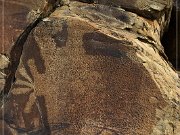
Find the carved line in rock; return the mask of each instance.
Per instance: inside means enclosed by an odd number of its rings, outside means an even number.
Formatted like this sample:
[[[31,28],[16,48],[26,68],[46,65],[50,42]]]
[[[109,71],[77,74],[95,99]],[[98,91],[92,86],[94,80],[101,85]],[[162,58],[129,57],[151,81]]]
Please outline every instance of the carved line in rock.
[[[110,56],[118,58],[122,58],[120,57],[125,56],[127,55],[122,51],[121,50],[121,45],[132,45],[132,43],[128,41],[122,40],[113,40],[112,38],[105,36],[104,35],[100,33],[95,32],[93,33],[86,33],[83,38],[83,42],[86,44],[83,44],[85,50],[87,54],[91,55],[95,55]],[[116,45],[111,45],[113,43]]]
[[[12,86],[15,81],[15,77],[16,71],[19,65],[21,56],[23,51],[23,47],[31,31],[41,22],[43,18],[49,16],[57,7],[55,6],[52,10],[48,11],[48,13],[45,11],[40,14],[38,18],[33,21],[33,22],[29,24],[19,37],[17,39],[10,52],[10,62],[7,68],[6,70],[5,68],[5,74],[8,76],[5,79],[5,84],[3,89],[0,94],[1,106],[4,104],[4,99],[6,99],[7,98]]]
[[[10,62],[6,70],[5,74],[7,74],[7,77],[4,79],[6,79],[4,88],[1,92],[0,95],[0,97],[1,103],[3,98],[8,96],[10,90],[15,80],[15,77],[16,71],[18,67],[22,53],[23,49],[23,45],[24,45],[27,39],[29,34],[33,28],[37,26],[37,24],[42,20],[39,18],[37,19],[33,22],[28,25],[28,26],[24,31],[18,38],[11,50],[10,53]],[[2,102],[1,104],[3,104]]]
[[[33,94],[33,91],[30,91],[29,93],[17,95],[11,95],[11,100],[15,100],[16,101],[16,105],[9,102],[10,103],[5,105],[7,105],[5,109],[5,119],[4,120],[10,128],[14,130],[19,134],[27,134],[31,135],[35,134],[50,135],[49,124],[48,124],[46,119],[47,117],[47,110],[45,106],[44,107],[45,101],[43,96],[40,96],[36,97],[36,100],[33,105],[33,110],[29,113],[22,112],[25,108],[27,102],[30,95]],[[14,114],[12,115],[6,112],[8,112],[9,107],[12,108],[13,108],[17,111],[20,111],[21,113]],[[41,124],[37,127],[33,127],[33,123],[35,117],[37,117],[40,123]],[[19,121],[20,123],[24,123],[24,126],[20,125],[17,122]],[[16,100],[19,99],[23,99],[23,102],[19,101]],[[27,116],[31,116],[32,117],[27,117]],[[16,110],[17,109],[19,110]]]
[[[11,98],[11,102],[9,102],[7,103],[5,108],[4,119],[3,119],[10,129],[16,130],[15,131],[19,134],[27,134],[32,135],[36,134],[41,135],[49,135],[52,133],[61,131],[66,128],[67,128],[72,124],[66,123],[49,123],[47,119],[47,109],[45,105],[45,100],[44,96],[35,96],[36,98],[34,104],[33,103],[31,112],[27,113],[22,111],[25,109],[25,108],[28,101],[30,95],[33,94],[33,90],[32,90],[25,94],[13,95],[12,93]],[[22,112],[20,113],[9,113],[9,108],[10,108],[14,109],[12,111],[16,110],[18,112]],[[38,117],[39,125],[38,127],[34,126],[35,119],[36,121]],[[16,101],[14,105],[12,101]],[[19,123],[23,123],[23,124],[19,124]],[[20,100],[17,99],[22,99]],[[23,102],[21,101],[22,100],[23,100]],[[2,121],[2,118],[0,118],[1,119]]]
[[[22,60],[22,62],[27,73],[34,83],[34,79],[32,74],[30,70],[30,67],[28,65],[28,61],[32,59],[33,59],[36,66],[38,72],[41,74],[45,73],[46,69],[45,64],[45,62],[41,55],[40,50],[40,49],[34,38],[35,37],[30,36],[30,39],[29,37],[30,42],[27,42],[27,45],[25,49],[24,48],[24,53],[26,53],[26,55],[23,55]],[[27,52],[29,52],[30,49],[33,53],[33,55],[30,55],[32,54]]]
[[[7,78],[6,76],[5,81],[6,79],[4,89],[0,92],[1,107],[4,101],[2,100],[7,97],[10,91],[12,86],[15,81],[15,77],[16,71],[20,62],[20,60],[22,53],[23,49],[23,45],[24,45],[29,35],[32,30],[33,29],[37,26],[39,22],[41,22],[43,18],[48,17],[58,6],[55,4],[51,9],[47,11],[44,8],[44,11],[40,14],[38,18],[36,19],[31,23],[27,26],[27,27],[18,38],[15,43],[10,52],[10,62],[7,69],[5,69],[5,74],[7,74]],[[88,1],[82,1],[88,3],[90,2]],[[56,2],[58,0],[54,1]],[[51,2],[50,4],[52,4]],[[61,6],[63,6],[62,4]]]

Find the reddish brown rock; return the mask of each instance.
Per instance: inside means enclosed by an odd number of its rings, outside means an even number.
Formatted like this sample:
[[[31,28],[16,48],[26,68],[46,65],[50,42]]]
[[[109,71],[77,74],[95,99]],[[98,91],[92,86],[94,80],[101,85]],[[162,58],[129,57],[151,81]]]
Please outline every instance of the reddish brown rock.
[[[0,33],[5,33],[0,35],[0,53],[9,53],[10,50],[12,46],[17,39],[18,37],[27,26],[29,22],[27,22],[27,17],[28,13],[32,10],[36,10],[43,7],[44,5],[45,0],[40,0],[42,1],[36,0],[14,0],[10,1],[4,0],[6,1],[0,1],[0,10],[2,14],[2,16],[0,20]]]

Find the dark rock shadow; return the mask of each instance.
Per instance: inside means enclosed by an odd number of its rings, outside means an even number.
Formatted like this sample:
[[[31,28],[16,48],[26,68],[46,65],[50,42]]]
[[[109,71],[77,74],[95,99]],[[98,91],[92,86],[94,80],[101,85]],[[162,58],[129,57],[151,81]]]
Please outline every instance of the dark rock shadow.
[[[169,61],[170,61],[175,68],[176,70],[180,71],[180,46],[179,48],[178,43],[180,43],[180,34],[177,33],[180,31],[180,27],[178,27],[177,23],[180,22],[180,11],[176,9],[178,8],[174,6],[173,5],[173,9],[172,9],[170,22],[168,30],[165,32],[162,38],[162,44],[164,48],[164,49]]]
[[[94,3],[95,0],[76,0],[84,3],[86,3],[90,4]]]

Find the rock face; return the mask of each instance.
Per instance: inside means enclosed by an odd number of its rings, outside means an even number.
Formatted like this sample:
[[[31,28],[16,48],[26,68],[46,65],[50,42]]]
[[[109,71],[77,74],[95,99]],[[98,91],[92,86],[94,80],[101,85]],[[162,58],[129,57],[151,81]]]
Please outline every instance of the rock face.
[[[104,0],[93,0],[97,3],[101,4],[114,6],[118,7],[119,6],[126,9],[134,12],[142,16],[147,17],[152,19],[153,18],[160,18],[161,15],[164,14],[164,11],[162,11],[169,8],[170,10],[172,6],[172,0],[114,0],[110,1]]]
[[[43,7],[45,2],[45,0],[14,0],[8,1],[10,0],[6,0],[4,1],[0,1],[0,10],[3,15],[0,20],[0,27],[3,28],[4,25],[4,29],[2,29],[0,31],[2,33],[0,36],[0,45],[1,43],[0,49],[0,53],[9,53],[10,49],[16,40],[17,38],[27,26],[27,15],[28,15],[30,11],[39,9]]]
[[[124,9],[132,12],[149,19],[152,20],[156,19],[159,22],[162,29],[161,30],[161,36],[164,32],[163,30],[166,25],[167,26],[168,26],[170,19],[170,15],[172,7],[173,1],[171,0],[108,0],[93,0],[97,3],[106,5],[110,6],[121,7]],[[167,30],[167,27],[164,29]]]
[[[24,134],[33,135],[178,135],[180,131],[180,87],[178,84],[179,79],[177,74],[172,68],[168,62],[160,40],[161,35],[168,24],[168,20],[162,21],[163,25],[158,19],[152,20],[140,16],[135,12],[125,10],[119,7],[109,6],[100,3],[105,1],[99,1],[100,4],[90,4],[78,2],[71,2],[69,7],[65,6],[59,8],[47,19],[39,24],[29,36],[25,44],[20,63],[16,73],[16,80],[7,101],[2,108],[1,113],[2,127],[0,130],[6,135]],[[171,5],[165,4],[169,9],[171,9]],[[113,1],[116,5],[121,2],[117,1]],[[167,10],[168,14],[171,11]]]

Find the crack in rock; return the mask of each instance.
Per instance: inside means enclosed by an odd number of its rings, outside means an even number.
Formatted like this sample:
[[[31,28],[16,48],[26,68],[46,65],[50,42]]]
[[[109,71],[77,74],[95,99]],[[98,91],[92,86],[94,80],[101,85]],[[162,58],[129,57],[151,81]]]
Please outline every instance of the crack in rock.
[[[4,73],[8,76],[5,77],[5,84],[3,89],[0,94],[0,98],[1,102],[0,103],[2,107],[3,103],[3,102],[7,97],[10,91],[12,86],[15,81],[15,77],[16,71],[18,67],[22,53],[23,49],[23,47],[28,37],[28,36],[32,30],[32,29],[36,27],[37,25],[41,20],[41,18],[39,18],[35,20],[27,26],[27,27],[23,32],[18,38],[15,43],[10,52],[9,61],[10,61],[7,67],[7,68],[4,69]]]
[[[16,71],[19,65],[21,56],[22,55],[23,47],[30,33],[44,18],[49,16],[57,7],[57,5],[56,4],[48,10],[46,10],[46,9],[49,3],[47,3],[47,5],[45,5],[44,9],[34,21],[29,24],[26,28],[20,35],[13,46],[10,52],[9,61],[9,63],[7,67],[2,70],[4,70],[5,78],[5,83],[3,88],[0,92],[0,106],[2,107],[4,103],[5,102],[6,102],[12,86],[13,85],[15,81],[15,77]],[[50,4],[52,4],[51,2]],[[62,4],[61,6],[63,6]]]

